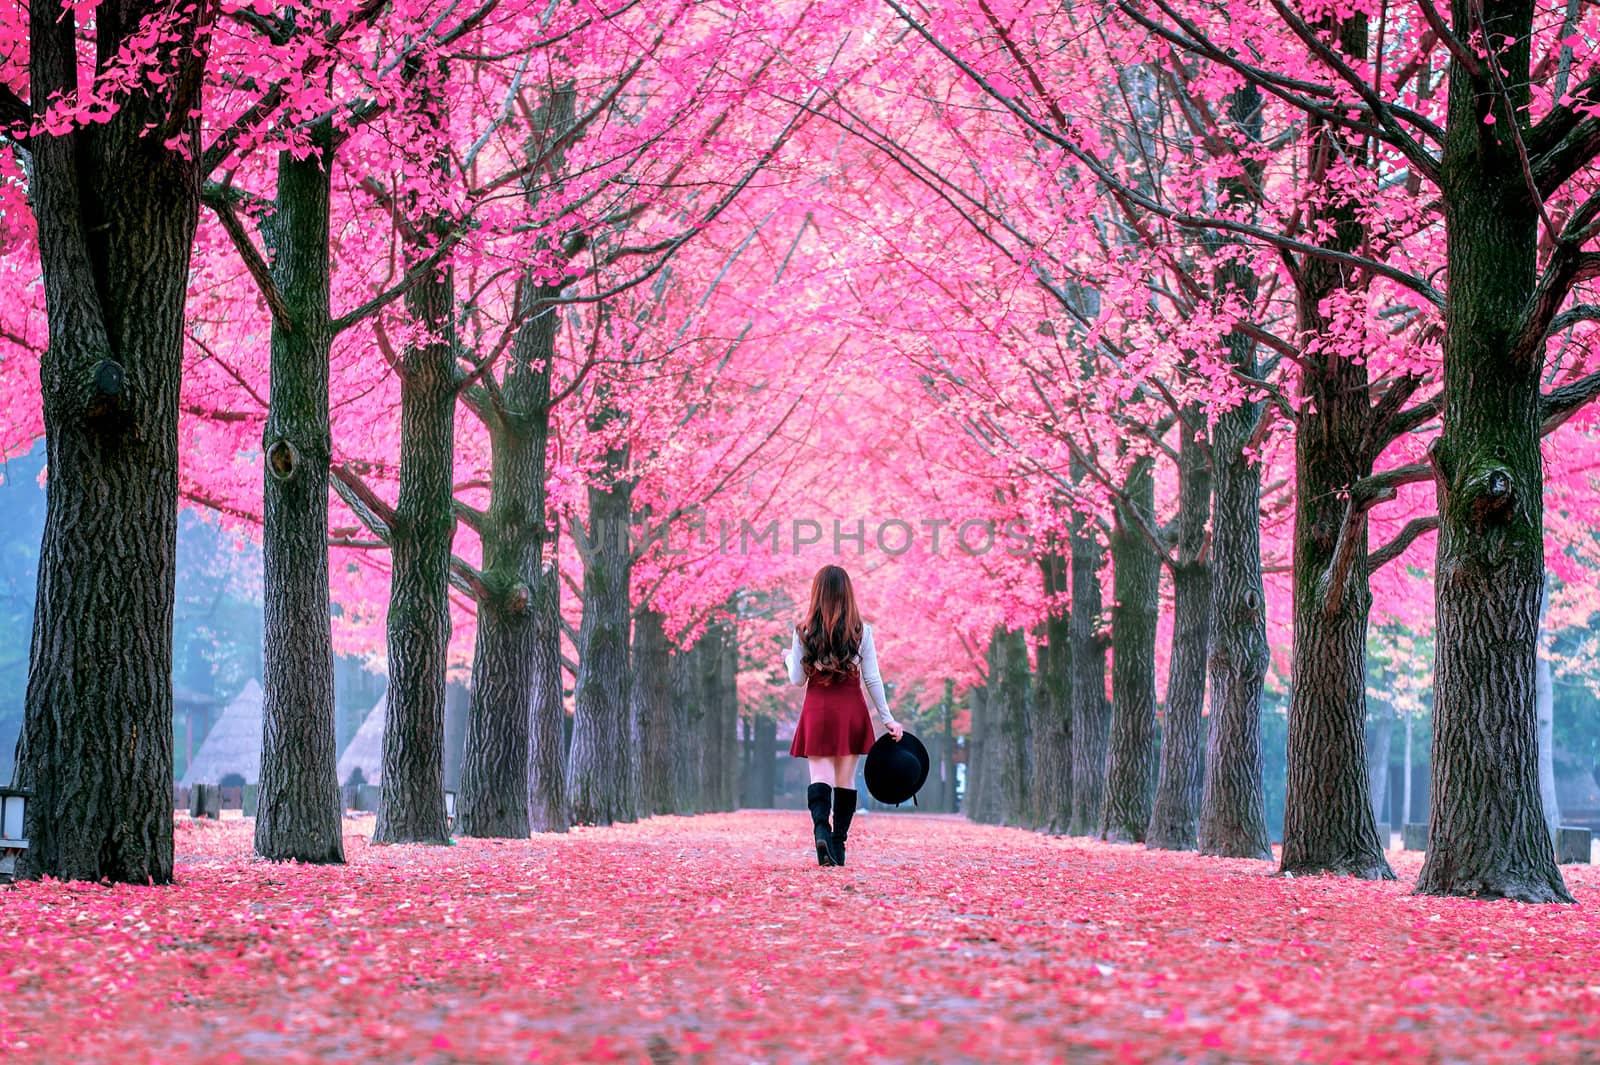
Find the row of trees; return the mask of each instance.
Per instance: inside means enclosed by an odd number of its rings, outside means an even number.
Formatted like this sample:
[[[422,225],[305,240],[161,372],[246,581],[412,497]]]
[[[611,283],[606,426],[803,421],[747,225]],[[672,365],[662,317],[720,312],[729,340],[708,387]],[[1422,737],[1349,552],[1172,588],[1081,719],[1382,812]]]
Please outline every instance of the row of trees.
[[[688,780],[719,780],[731,712],[685,768],[683,705],[663,684],[737,593],[793,589],[815,565],[803,529],[857,572],[903,698],[935,706],[950,674],[971,703],[977,815],[1166,847],[1266,858],[1259,733],[1264,677],[1275,668],[1291,690],[1283,868],[1390,877],[1367,799],[1365,653],[1370,616],[1436,632],[1432,831],[1424,891],[1566,899],[1542,823],[1534,758],[1534,662],[1547,555],[1557,616],[1587,620],[1590,415],[1600,140],[1595,14],[1562,3],[1343,11],[1126,0],[1081,7],[987,0],[970,7],[814,3],[718,6],[480,3],[119,8],[116,18],[43,3],[15,24],[4,85],[6,239],[38,266],[7,275],[35,318],[6,319],[7,376],[39,366],[51,481],[20,774],[34,789],[35,872],[142,881],[171,876],[167,795],[173,513],[182,498],[260,533],[266,556],[267,751],[256,849],[274,859],[339,860],[330,684],[334,648],[379,650],[392,676],[379,840],[441,841],[444,670],[470,667],[474,687],[460,800],[462,832],[506,836],[681,808]],[[775,660],[792,613],[782,597],[740,619],[741,661]],[[113,749],[133,751],[126,775],[99,785],[83,776]],[[572,679],[572,753],[561,755],[564,675]],[[1539,442],[1558,432],[1551,510]]]
[[[179,496],[260,530],[265,562],[264,747],[256,851],[272,859],[343,860],[335,764],[332,616],[359,614],[379,575],[390,690],[377,840],[443,842],[442,719],[453,615],[473,615],[472,691],[457,830],[506,837],[732,800],[732,783],[684,760],[709,745],[711,766],[732,753],[733,638],[721,635],[738,567],[644,606],[634,632],[634,602],[694,560],[664,557],[628,534],[637,507],[703,504],[756,461],[785,413],[755,410],[727,447],[718,443],[741,419],[729,400],[752,386],[719,376],[732,345],[697,328],[696,316],[737,264],[740,243],[689,250],[757,178],[782,183],[774,160],[805,112],[770,100],[766,82],[801,31],[779,21],[770,37],[740,33],[711,13],[485,1],[475,4],[192,5],[34,6],[6,55],[27,65],[26,90],[4,90],[8,159],[20,163],[7,219],[27,211],[42,293],[48,337],[14,336],[39,360],[50,483],[18,782],[33,789],[27,874],[143,882],[170,880],[172,563]],[[581,564],[581,620],[575,627],[560,605],[572,558]],[[563,671],[576,687],[571,753],[562,746]],[[330,573],[329,545],[361,558]],[[631,685],[631,640],[646,682]],[[572,450],[551,463],[558,429]],[[664,699],[669,671],[689,672]],[[472,469],[456,458],[464,430]],[[684,649],[670,668],[668,634]]]
[[[843,106],[840,121],[921,187],[921,196],[1056,304],[1031,330],[1013,306],[979,310],[1016,348],[1003,367],[928,344],[925,384],[963,420],[976,446],[1034,478],[1035,504],[1061,513],[1059,549],[1042,560],[1050,606],[1036,621],[1040,684],[1031,800],[1020,787],[1027,655],[1020,628],[1005,626],[994,637],[974,718],[1007,752],[980,775],[979,814],[1212,853],[1269,858],[1262,811],[1258,730],[1262,681],[1269,664],[1262,554],[1263,482],[1274,434],[1293,450],[1290,554],[1293,645],[1283,870],[1391,877],[1367,801],[1364,658],[1373,573],[1438,528],[1433,815],[1421,891],[1567,900],[1539,807],[1533,683],[1545,556],[1540,438],[1567,422],[1600,385],[1586,365],[1593,308],[1580,295],[1595,274],[1600,81],[1582,12],[1521,2],[1477,9],[1318,13],[1279,3],[1259,15],[1211,5],[1117,3],[1065,11],[1029,4],[927,12],[889,3],[919,46],[902,73],[926,93],[987,115],[928,137],[925,119]],[[1165,742],[1156,763],[1154,671],[1158,566],[1174,585]],[[1408,485],[1432,483],[1434,505],[1417,500],[1387,543],[1369,544],[1372,511]],[[1109,701],[1097,576],[1107,545],[1111,572]],[[1156,519],[1152,464],[1176,482],[1171,520]],[[1198,708],[1208,685],[1211,723],[1201,752]],[[935,314],[953,312],[946,293],[928,294]]]

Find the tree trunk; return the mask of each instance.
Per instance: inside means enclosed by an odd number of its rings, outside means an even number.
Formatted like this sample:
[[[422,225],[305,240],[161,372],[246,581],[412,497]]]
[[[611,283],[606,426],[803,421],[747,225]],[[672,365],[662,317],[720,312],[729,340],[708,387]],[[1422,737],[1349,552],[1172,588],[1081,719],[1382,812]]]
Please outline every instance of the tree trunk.
[[[752,774],[749,784],[750,805],[757,808],[770,808],[775,805],[776,795],[777,721],[768,714],[758,713],[751,718],[753,734]]]
[[[1029,677],[1025,636],[1021,630],[1004,630],[997,627],[991,638],[989,662],[990,689],[995,696],[990,705],[990,720],[996,724],[998,743],[989,763],[994,766],[997,797],[995,820],[1002,824],[1020,826],[1030,824],[1028,793],[1028,711]]]
[[[953,729],[954,705],[954,682],[946,677],[944,697],[942,701],[941,720],[943,781],[942,802],[936,809],[951,813],[958,812],[958,803],[956,777],[956,739]]]
[[[1413,733],[1414,715],[1407,713],[1404,722],[1404,753],[1402,767],[1402,788],[1401,825],[1412,823],[1413,759]]]
[[[1332,872],[1379,880],[1393,877],[1375,828],[1366,751],[1365,640],[1371,599],[1368,575],[1366,512],[1375,500],[1353,495],[1353,486],[1370,473],[1375,455],[1373,416],[1366,363],[1312,342],[1300,354],[1300,419],[1297,432],[1294,552],[1294,648],[1288,720],[1286,798],[1281,870],[1300,874]],[[1322,309],[1341,289],[1366,284],[1339,265],[1308,255],[1302,260],[1296,301],[1298,332],[1312,338],[1325,336],[1330,325]],[[1326,188],[1330,169],[1339,161],[1364,159],[1362,138],[1313,117],[1307,130],[1308,181]],[[1328,231],[1323,243],[1345,253],[1359,250],[1366,237],[1355,202],[1327,187],[1314,222]],[[1358,14],[1337,24],[1324,19],[1323,32],[1336,33],[1346,54],[1367,55],[1367,16]]]
[[[1125,488],[1128,501],[1118,503],[1112,545],[1115,596],[1112,611],[1112,712],[1108,738],[1105,794],[1099,829],[1099,837],[1114,842],[1143,842],[1151,814],[1156,765],[1155,700],[1155,650],[1160,570],[1159,554],[1137,524],[1142,519],[1147,529],[1155,528],[1153,462],[1140,458],[1130,470]]]
[[[30,198],[37,224],[49,333],[40,371],[48,469],[46,520],[41,542],[23,731],[17,747],[16,783],[34,790],[24,827],[32,846],[18,861],[17,876],[164,885],[173,877],[172,636],[178,493],[178,412],[186,289],[200,196],[198,123],[188,118],[169,123],[170,96],[191,76],[198,85],[206,52],[195,22],[213,17],[212,5],[194,4],[175,23],[158,65],[168,76],[161,87],[143,78],[104,121],[57,135],[42,131],[32,138]],[[77,16],[60,5],[36,2],[29,7],[31,93],[35,115],[78,86]],[[119,5],[101,5],[93,14],[99,54],[113,55],[139,27],[124,23]]]
[[[990,814],[985,808],[985,774],[987,770],[989,731],[986,718],[987,688],[983,685],[975,685],[969,692],[969,732],[967,753],[966,796],[966,815],[973,822],[983,823],[990,819]]]
[[[552,373],[561,318],[550,302],[560,295],[560,286],[544,284],[532,270],[523,279],[520,315],[498,391],[475,387],[468,397],[488,428],[491,448],[490,504],[478,522],[483,554],[484,594],[478,599],[473,668],[474,683],[458,808],[457,834],[474,837],[525,838],[531,830],[561,832],[567,828],[560,664],[559,583],[555,578],[553,536],[547,521],[547,467]],[[575,103],[570,86],[552,90],[536,113],[525,155],[541,159],[551,138],[571,128]],[[545,174],[531,175],[524,184],[530,212],[536,209]],[[564,157],[558,152],[549,166],[558,171]]]
[[[1050,600],[1037,653],[1037,679],[1032,728],[1034,742],[1032,779],[1033,797],[1033,823],[1041,830],[1055,834],[1065,833],[1070,826],[1072,794],[1071,735],[1072,646],[1070,636],[1070,609],[1067,605],[1069,569],[1068,560],[1053,550],[1041,559],[1046,597]]]
[[[1260,468],[1247,453],[1263,412],[1259,401],[1244,401],[1217,416],[1212,441],[1214,492],[1213,502],[1212,643],[1210,666],[1211,717],[1197,849],[1209,855],[1271,859],[1270,840],[1266,829],[1260,745],[1260,702],[1269,653],[1265,625],[1265,596],[1260,557]],[[1258,281],[1242,258],[1231,258],[1215,269],[1214,283],[1219,298],[1232,296],[1250,307],[1257,297]],[[1234,128],[1252,140],[1260,140],[1261,92],[1247,84],[1230,95],[1229,118]],[[1230,364],[1250,378],[1259,374],[1254,341],[1240,330],[1227,335]],[[1242,182],[1233,181],[1227,191],[1238,200],[1248,195]],[[1260,188],[1260,176],[1249,188]]]
[[[668,686],[668,645],[664,627],[666,618],[657,610],[646,608],[640,611],[634,628],[633,660],[637,675],[632,690],[633,743],[640,761],[640,815],[645,816],[676,813],[678,807],[673,769],[674,747],[683,740],[674,732]]]
[[[531,829],[536,832],[565,832],[569,827],[565,771],[568,759],[568,730],[570,726],[563,696],[563,669],[561,658],[560,582],[555,539],[552,535],[547,558],[533,578],[533,593],[530,674],[531,701],[528,707],[530,747],[527,769]]]
[[[1198,838],[1200,853],[1229,857],[1272,858],[1265,821],[1260,734],[1260,702],[1268,655],[1259,541],[1259,468],[1243,452],[1260,416],[1260,404],[1247,402],[1217,417],[1212,444],[1215,482],[1212,579],[1213,643],[1209,664],[1211,711]],[[1254,370],[1253,353],[1245,358],[1246,373]]]
[[[263,434],[265,463],[263,545],[264,584],[263,739],[259,801],[254,837],[256,853],[270,859],[328,863],[343,861],[341,804],[338,797],[336,720],[328,579],[328,495],[331,442],[328,407],[332,331],[330,317],[330,177],[333,137],[332,127],[319,123],[311,135],[318,151],[298,160],[290,151],[279,152],[275,211],[263,226],[275,284],[290,318],[272,321],[269,413]]]
[[[1202,719],[1211,628],[1211,575],[1205,554],[1211,515],[1211,475],[1204,439],[1204,415],[1198,408],[1190,408],[1180,426],[1178,532],[1174,573],[1174,618],[1158,782],[1146,843],[1153,849],[1196,850],[1204,756]]]
[[[481,525],[486,596],[479,602],[473,666],[474,683],[459,805],[458,834],[477,837],[524,838],[530,833],[532,809],[541,808],[544,831],[564,831],[564,772],[559,734],[559,715],[551,715],[546,700],[543,743],[536,773],[531,759],[540,710],[535,677],[546,661],[553,663],[553,680],[560,708],[559,630],[553,633],[554,647],[537,648],[541,595],[560,594],[557,586],[541,592],[542,567],[547,557],[546,470],[550,417],[550,380],[560,316],[553,310],[538,311],[539,302],[558,293],[552,286],[529,286],[497,404],[492,405],[488,423],[491,448],[491,501]],[[545,795],[534,797],[529,788],[543,788]]]
[[[691,814],[701,812],[701,769],[700,756],[703,746],[699,739],[703,735],[701,689],[698,681],[703,636],[688,648],[674,650],[669,653],[669,695],[676,733],[684,739],[673,747],[673,768],[678,806],[676,813]]]
[[[632,483],[624,473],[627,457],[625,444],[607,452],[598,481],[588,491],[590,527],[579,547],[584,562],[582,619],[579,633],[573,740],[569,756],[567,786],[573,823],[603,825],[637,819],[637,760],[633,748],[630,715],[631,675],[629,657],[631,550],[628,533],[631,514]],[[600,419],[616,416],[609,405]]]
[[[732,613],[720,623],[721,640],[717,677],[717,698],[720,712],[719,729],[720,770],[717,809],[724,812],[735,811],[740,783],[738,751],[738,702],[737,679],[739,656],[736,621]]]
[[[1550,634],[1546,625],[1548,606],[1548,587],[1546,586],[1541,599],[1539,640],[1535,680],[1538,735],[1540,796],[1546,825],[1553,839],[1561,821],[1555,781],[1553,726],[1553,674],[1549,651]]]
[[[454,422],[457,388],[453,273],[445,266],[414,284],[404,298],[412,321],[426,332],[423,339],[407,344],[401,356],[401,424],[399,492],[391,535],[392,570],[387,632],[390,680],[387,723],[384,730],[380,804],[373,839],[377,843],[447,843],[449,835],[444,799],[443,749],[444,705],[451,624],[448,599],[455,520],[453,509]],[[449,222],[437,216],[427,220],[435,240],[446,239]],[[525,798],[519,794],[505,798],[525,818]]]
[[[1544,581],[1542,460],[1540,451],[1542,342],[1525,359],[1510,357],[1533,297],[1537,264],[1538,209],[1525,182],[1517,132],[1530,98],[1531,0],[1506,0],[1471,18],[1470,23],[1456,28],[1500,43],[1487,62],[1499,64],[1507,87],[1501,94],[1486,92],[1460,60],[1451,60],[1447,119],[1441,161],[1449,287],[1443,340],[1443,429],[1432,453],[1440,519],[1436,568],[1437,660],[1429,844],[1416,890],[1421,893],[1513,898],[1528,902],[1571,901],[1542,818],[1537,771],[1537,727],[1534,695],[1540,596]],[[1455,19],[1468,23],[1468,5],[1452,5]],[[1491,128],[1484,118],[1491,107],[1497,121]]]
[[[1072,656],[1072,794],[1070,834],[1077,836],[1095,835],[1099,826],[1104,788],[1110,705],[1105,693],[1106,643],[1100,631],[1101,598],[1099,572],[1104,554],[1091,529],[1075,529],[1071,537],[1071,612],[1070,625]]]
[[[1385,811],[1388,799],[1389,763],[1391,754],[1393,727],[1396,717],[1392,704],[1386,699],[1379,699],[1376,711],[1368,725],[1366,749],[1367,753],[1369,788],[1369,800],[1374,820],[1376,824],[1387,824],[1388,820]],[[1379,836],[1380,847],[1387,847],[1388,840]]]

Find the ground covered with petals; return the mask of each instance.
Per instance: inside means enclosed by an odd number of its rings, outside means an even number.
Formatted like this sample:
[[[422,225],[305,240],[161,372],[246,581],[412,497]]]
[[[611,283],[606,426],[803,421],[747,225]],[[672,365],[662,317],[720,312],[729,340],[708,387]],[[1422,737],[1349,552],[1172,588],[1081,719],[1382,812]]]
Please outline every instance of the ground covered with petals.
[[[796,1061],[833,1057],[918,1061],[1600,1061],[1600,876],[1585,867],[1565,868],[1579,906],[1534,906],[1411,897],[1418,856],[1392,853],[1399,883],[1274,877],[1268,863],[1205,859],[968,824],[961,818],[875,813],[857,819],[846,869],[817,869],[804,812],[752,812],[650,821],[507,844],[466,840],[447,848],[368,846],[371,821],[347,821],[348,867],[276,866],[251,859],[248,823],[178,823],[179,884],[163,889],[31,883],[0,891],[0,1061],[10,1062],[607,1061]]]

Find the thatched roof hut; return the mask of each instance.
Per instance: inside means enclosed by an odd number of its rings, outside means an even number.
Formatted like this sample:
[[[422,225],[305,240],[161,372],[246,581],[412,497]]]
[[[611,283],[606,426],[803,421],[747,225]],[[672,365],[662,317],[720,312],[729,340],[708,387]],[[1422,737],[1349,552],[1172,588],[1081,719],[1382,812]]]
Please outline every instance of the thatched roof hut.
[[[338,780],[341,785],[348,783],[353,772],[359,768],[365,784],[378,784],[380,780],[384,730],[387,714],[387,697],[386,692],[368,713],[338,761],[337,770]]]
[[[179,782],[183,787],[199,783],[217,784],[230,775],[241,776],[246,784],[259,784],[263,733],[263,693],[259,683],[253,677],[223,710],[206,735],[206,739],[187,767]]]

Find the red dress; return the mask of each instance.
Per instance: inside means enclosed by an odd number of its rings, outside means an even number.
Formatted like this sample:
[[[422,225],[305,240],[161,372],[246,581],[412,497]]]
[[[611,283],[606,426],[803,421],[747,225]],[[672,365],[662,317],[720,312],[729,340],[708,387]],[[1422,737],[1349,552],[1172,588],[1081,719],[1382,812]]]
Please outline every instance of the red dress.
[[[809,680],[800,716],[791,745],[790,754],[794,757],[824,757],[867,754],[875,740],[868,708],[858,676],[823,685]]]

